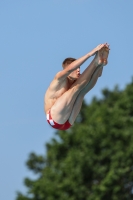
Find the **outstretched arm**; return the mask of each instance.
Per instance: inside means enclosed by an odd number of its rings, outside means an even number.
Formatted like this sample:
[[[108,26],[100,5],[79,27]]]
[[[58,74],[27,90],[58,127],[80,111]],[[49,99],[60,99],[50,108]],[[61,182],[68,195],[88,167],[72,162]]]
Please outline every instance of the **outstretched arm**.
[[[92,56],[98,51],[105,46],[107,46],[107,44],[101,44],[99,45],[91,51],[85,55],[71,63],[70,65],[63,70],[57,73],[56,76],[57,79],[62,79],[66,78],[69,74],[81,66],[86,60]]]

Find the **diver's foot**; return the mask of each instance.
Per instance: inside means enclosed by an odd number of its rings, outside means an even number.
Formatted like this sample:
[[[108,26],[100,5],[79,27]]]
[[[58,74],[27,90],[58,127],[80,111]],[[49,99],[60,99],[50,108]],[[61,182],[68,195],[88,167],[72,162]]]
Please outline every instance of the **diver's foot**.
[[[109,53],[109,48],[108,47],[104,47],[103,50],[103,55],[102,59],[103,63],[104,66],[108,64],[108,59],[107,61]]]
[[[103,52],[104,48],[103,48],[98,51],[97,52],[95,58],[95,62],[97,66],[104,64],[103,63]]]

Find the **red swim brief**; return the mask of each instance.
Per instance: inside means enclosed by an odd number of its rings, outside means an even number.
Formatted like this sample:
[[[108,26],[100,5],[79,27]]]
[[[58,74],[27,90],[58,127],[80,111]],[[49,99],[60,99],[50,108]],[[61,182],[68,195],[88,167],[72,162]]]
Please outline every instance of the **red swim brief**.
[[[51,116],[50,111],[49,111],[47,115],[47,121],[53,128],[61,130],[65,130],[69,129],[72,125],[70,124],[68,120],[63,124],[59,124],[54,121]]]

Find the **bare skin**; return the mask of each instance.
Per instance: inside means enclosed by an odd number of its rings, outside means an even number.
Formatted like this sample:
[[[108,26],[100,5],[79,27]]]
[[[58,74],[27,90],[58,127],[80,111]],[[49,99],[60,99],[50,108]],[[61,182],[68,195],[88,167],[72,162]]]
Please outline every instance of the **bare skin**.
[[[81,91],[77,97],[75,102],[74,105],[73,109],[69,118],[69,120],[71,123],[72,124],[73,124],[76,118],[80,111],[84,97],[95,85],[98,79],[101,75],[103,68],[102,64],[100,67],[99,65],[93,74],[91,79],[89,83],[85,86],[83,90],[81,90]]]
[[[103,68],[107,63],[107,60],[109,52],[109,47],[107,43],[105,44],[101,44],[99,45],[89,53],[73,62],[69,65],[63,70],[57,73],[54,79],[51,83],[45,95],[45,113],[48,113],[49,110],[54,121],[59,124],[63,124],[68,120],[70,124],[73,124],[81,108],[83,99],[86,93],[87,93],[93,88],[96,83],[99,76],[101,76]],[[85,69],[83,73],[80,75],[80,67],[90,56],[95,55],[94,59],[92,61],[89,66]]]

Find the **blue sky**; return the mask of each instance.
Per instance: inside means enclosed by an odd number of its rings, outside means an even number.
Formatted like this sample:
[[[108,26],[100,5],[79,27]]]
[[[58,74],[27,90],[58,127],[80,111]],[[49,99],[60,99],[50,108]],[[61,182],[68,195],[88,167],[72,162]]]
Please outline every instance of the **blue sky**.
[[[122,89],[130,82],[133,75],[132,53],[133,51],[133,25],[132,21],[133,17],[133,1],[117,0],[119,1],[105,0],[100,1],[98,0],[48,0],[50,1],[42,0],[5,0],[0,2],[0,164],[0,200],[15,200],[16,191],[26,192],[26,188],[23,185],[23,179],[27,176],[32,178],[33,174],[26,168],[25,163],[30,152],[34,152],[38,154],[45,154],[45,143],[49,141],[53,136],[55,131],[47,124],[43,110],[43,99],[46,89],[56,73],[61,70],[61,64],[64,59],[69,56],[79,58],[101,43],[108,42],[111,49],[109,57],[109,63],[104,69],[102,77],[98,81],[95,87],[85,98],[87,102],[90,102],[93,96],[101,97],[101,90],[105,88],[113,89],[116,84]],[[81,68],[81,73],[90,61],[88,60]]]

